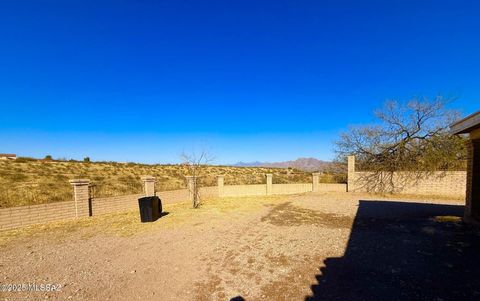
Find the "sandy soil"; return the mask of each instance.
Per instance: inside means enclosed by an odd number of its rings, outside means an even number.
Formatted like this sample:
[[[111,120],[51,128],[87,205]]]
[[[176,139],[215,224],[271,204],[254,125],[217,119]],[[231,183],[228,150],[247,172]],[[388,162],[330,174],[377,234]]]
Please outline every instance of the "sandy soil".
[[[4,298],[95,300],[229,300],[238,296],[237,300],[301,300],[318,297],[318,284],[328,258],[342,258],[349,246],[349,241],[359,208],[359,200],[380,199],[376,196],[355,194],[324,193],[267,198],[231,198],[213,201],[203,209],[195,210],[166,205],[164,209],[170,213],[143,229],[138,225],[136,212],[130,213],[136,226],[127,236],[109,231],[111,224],[90,222],[87,226],[64,226],[68,231],[61,232],[58,226],[53,229],[34,232],[27,235],[19,234],[1,247],[0,280],[2,284],[15,283],[62,284],[61,292],[0,292],[0,296]],[[395,202],[451,204],[457,209],[454,214],[461,213],[461,201],[436,200],[432,201],[418,199],[413,201],[400,200]],[[437,210],[415,218],[431,219],[435,215],[447,215]],[[371,213],[375,216],[392,215],[391,210]],[[399,216],[393,215],[390,220],[398,220]],[[228,206],[216,205],[228,202]],[[452,218],[454,223],[458,223],[458,219]],[[109,219],[117,218],[114,213]],[[183,218],[175,221],[179,215]]]

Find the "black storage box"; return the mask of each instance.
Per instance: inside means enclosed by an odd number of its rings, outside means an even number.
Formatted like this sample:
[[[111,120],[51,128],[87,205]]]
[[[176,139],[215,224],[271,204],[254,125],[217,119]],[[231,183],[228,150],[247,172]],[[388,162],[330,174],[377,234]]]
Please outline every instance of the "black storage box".
[[[161,216],[162,210],[162,206],[160,198],[156,196],[150,196],[148,197],[143,197],[138,199],[139,205],[140,215],[141,221],[142,223],[147,222],[152,222],[156,220]]]

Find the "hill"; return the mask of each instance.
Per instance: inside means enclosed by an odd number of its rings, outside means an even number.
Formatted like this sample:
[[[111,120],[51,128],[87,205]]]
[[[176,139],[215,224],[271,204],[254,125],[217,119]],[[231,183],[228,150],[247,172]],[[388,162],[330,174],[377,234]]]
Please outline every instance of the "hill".
[[[233,166],[265,167],[286,168],[294,168],[302,171],[311,172],[316,171],[321,172],[332,171],[337,169],[335,164],[333,162],[325,161],[314,158],[300,158],[291,161],[277,162],[272,163],[268,162],[252,162],[248,163],[242,162],[237,163]]]

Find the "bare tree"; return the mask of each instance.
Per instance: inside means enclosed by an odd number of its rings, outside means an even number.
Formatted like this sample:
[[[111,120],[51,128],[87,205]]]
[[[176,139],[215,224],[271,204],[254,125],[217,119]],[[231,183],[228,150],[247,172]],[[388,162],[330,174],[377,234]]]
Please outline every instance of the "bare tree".
[[[182,152],[181,157],[183,161],[183,165],[187,168],[188,176],[190,176],[192,180],[192,184],[187,182],[187,188],[189,192],[193,197],[193,208],[198,208],[201,202],[200,189],[202,186],[202,179],[205,175],[206,166],[214,160],[214,157],[204,150],[202,150],[199,155],[193,151],[190,153]]]
[[[409,179],[414,171],[417,179],[437,170],[465,170],[465,163],[466,151],[464,138],[450,135],[448,131],[449,125],[459,117],[459,112],[445,108],[447,100],[439,96],[431,100],[427,98],[415,98],[405,103],[394,101],[386,102],[384,108],[375,112],[378,122],[372,125],[352,127],[347,132],[341,133],[340,138],[336,143],[337,160],[344,162],[347,155],[356,155],[359,170],[370,171],[364,174],[367,178],[362,181],[368,190],[374,190],[382,192],[395,192],[395,183],[401,183],[400,173],[396,173],[394,180],[394,172],[403,171],[409,171]]]

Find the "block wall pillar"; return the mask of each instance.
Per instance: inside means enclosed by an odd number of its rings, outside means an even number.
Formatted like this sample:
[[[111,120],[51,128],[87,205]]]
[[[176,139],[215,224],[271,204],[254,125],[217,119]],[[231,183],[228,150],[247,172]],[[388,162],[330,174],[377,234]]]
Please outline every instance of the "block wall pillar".
[[[273,191],[273,175],[271,174],[266,174],[266,195],[271,195]]]
[[[152,176],[142,176],[141,179],[143,183],[145,196],[155,196],[155,186],[156,178]]]
[[[347,179],[347,191],[350,192],[354,192],[355,190],[355,156],[351,155],[352,156],[348,156],[348,161],[347,172],[348,170]]]
[[[218,196],[222,197],[224,194],[224,177],[225,176],[221,175],[217,177],[218,194]]]
[[[318,192],[319,188],[319,185],[320,173],[312,173],[312,191],[314,192]]]
[[[73,188],[73,195],[74,203],[75,217],[81,217],[90,215],[90,181],[87,179],[74,179],[69,181]]]

